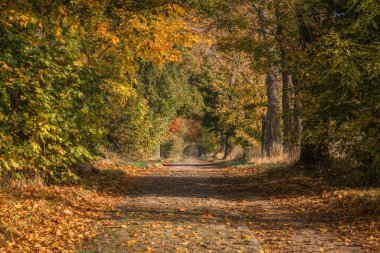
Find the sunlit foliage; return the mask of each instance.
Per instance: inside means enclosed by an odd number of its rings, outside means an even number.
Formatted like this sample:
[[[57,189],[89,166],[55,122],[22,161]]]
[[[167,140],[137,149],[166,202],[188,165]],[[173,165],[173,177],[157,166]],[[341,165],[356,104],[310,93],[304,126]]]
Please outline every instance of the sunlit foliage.
[[[0,11],[0,62],[1,66],[0,131],[1,168],[2,173],[10,173],[38,171],[55,180],[65,180],[74,176],[68,169],[71,165],[93,158],[97,154],[98,146],[102,145],[119,152],[127,152],[132,155],[152,150],[164,129],[156,133],[155,128],[164,128],[161,117],[153,112],[157,109],[147,94],[143,92],[141,87],[151,83],[138,77],[150,72],[139,67],[147,64],[176,82],[183,80],[174,72],[165,72],[169,63],[176,69],[184,58],[182,57],[197,39],[180,14],[182,9],[176,5],[161,4],[147,8],[132,1],[69,1],[63,2],[18,0],[20,1],[2,1]],[[176,109],[172,109],[171,103],[168,108],[173,112],[164,117],[166,122],[175,116]],[[168,90],[169,96],[173,96],[177,90]]]

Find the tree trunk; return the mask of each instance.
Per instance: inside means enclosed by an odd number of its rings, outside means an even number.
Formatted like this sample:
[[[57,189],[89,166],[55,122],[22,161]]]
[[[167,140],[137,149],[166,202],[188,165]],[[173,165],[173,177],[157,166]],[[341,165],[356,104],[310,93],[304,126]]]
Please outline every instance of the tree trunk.
[[[262,115],[262,123],[261,140],[261,155],[263,158],[268,155],[267,154],[266,131],[267,127],[266,116],[264,115]]]
[[[302,119],[301,114],[302,104],[299,98],[296,97],[297,94],[295,94],[294,103],[294,108],[292,118],[292,132],[293,146],[291,152],[292,159],[293,158],[297,159],[300,157],[300,153],[302,137],[303,126],[302,125]]]
[[[161,160],[159,159],[163,158],[161,156],[161,146],[162,145],[158,144],[156,150],[155,159]]]
[[[223,159],[229,159],[227,158],[231,155],[233,148],[233,146],[229,139],[232,135],[232,133],[231,132],[227,132],[225,135],[224,151],[224,155]]]
[[[299,156],[301,140],[302,125],[301,121],[300,112],[301,106],[300,102],[296,97],[295,88],[292,75],[283,71],[283,86],[282,99],[283,119],[284,147],[284,151],[289,157],[296,160]]]
[[[267,106],[266,129],[265,128],[266,136],[266,155],[270,157],[280,155],[282,151],[281,130],[281,99],[280,97],[281,83],[279,80],[279,70],[273,61],[274,50],[275,50],[273,46],[268,46],[266,49],[266,55],[268,63],[268,68],[265,82],[267,89]],[[269,19],[265,11],[259,11],[259,19],[263,38],[266,42],[269,38],[270,31],[266,23]]]
[[[270,157],[280,155],[282,151],[281,130],[281,116],[280,83],[278,80],[278,72],[276,68],[272,66],[271,71],[272,73],[267,74],[266,80],[267,92],[267,97],[268,101],[267,106],[267,118],[266,131],[267,137],[266,135],[267,145],[267,155]]]
[[[291,97],[292,93],[291,89],[292,87],[291,75],[288,74],[283,72],[283,83],[282,100],[283,118],[284,146],[284,152],[288,154],[290,150],[292,145],[291,140],[292,135],[291,137],[292,130],[291,132],[292,124],[292,117],[291,112],[293,108],[290,102]]]
[[[328,158],[328,150],[327,146],[322,144],[310,143],[306,141],[300,137],[300,155],[299,162],[307,164],[314,164],[320,161],[326,161]],[[296,6],[296,16],[298,25],[300,40],[301,48],[305,50],[307,45],[313,42],[315,38],[311,29],[304,20],[302,10]],[[298,116],[301,109],[302,109],[302,105],[299,99],[295,105],[296,107],[295,109]],[[295,119],[299,120],[296,125],[299,128],[297,129],[300,133],[303,130],[300,117]]]

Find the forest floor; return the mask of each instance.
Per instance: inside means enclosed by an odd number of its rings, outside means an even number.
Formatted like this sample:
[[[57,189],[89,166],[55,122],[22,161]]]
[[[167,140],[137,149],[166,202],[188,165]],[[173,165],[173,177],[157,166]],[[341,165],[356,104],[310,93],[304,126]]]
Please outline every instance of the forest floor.
[[[68,251],[91,252],[380,252],[380,188],[353,187],[339,171],[321,172],[314,169],[277,165],[265,165],[245,167],[223,167],[211,165],[198,160],[186,159],[183,165],[142,169],[124,165],[103,165],[98,173],[88,172],[82,175],[83,180],[79,185],[65,187],[23,184],[11,182],[3,183],[0,189],[0,252],[63,252]]]

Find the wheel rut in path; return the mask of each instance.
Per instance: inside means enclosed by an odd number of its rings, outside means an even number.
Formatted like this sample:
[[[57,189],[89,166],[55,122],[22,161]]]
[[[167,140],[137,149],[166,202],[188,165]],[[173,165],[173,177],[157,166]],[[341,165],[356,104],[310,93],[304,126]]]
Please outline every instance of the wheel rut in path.
[[[192,158],[186,158],[183,163],[167,167],[154,174],[144,175],[138,178],[137,186],[126,199],[126,203],[121,208],[124,215],[118,221],[119,229],[107,229],[86,244],[81,252],[259,252],[260,245],[248,227],[248,221],[241,216],[235,202],[218,193],[213,181],[224,177],[220,168]]]

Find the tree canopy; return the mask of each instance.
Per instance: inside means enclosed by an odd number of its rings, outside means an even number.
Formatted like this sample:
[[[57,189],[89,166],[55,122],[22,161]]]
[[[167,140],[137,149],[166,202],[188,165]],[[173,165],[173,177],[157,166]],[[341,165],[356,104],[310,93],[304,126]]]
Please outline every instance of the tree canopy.
[[[76,178],[70,169],[73,165],[105,155],[107,149],[130,158],[149,158],[168,140],[173,121],[181,117],[203,123],[196,136],[202,139],[208,133],[213,133],[212,142],[218,141],[226,154],[237,144],[245,148],[261,145],[262,156],[275,156],[285,154],[307,162],[329,159],[344,159],[356,166],[362,166],[379,176],[380,162],[380,86],[379,82],[380,54],[380,6],[377,0],[358,1],[306,0],[255,1],[239,0],[175,1],[135,0],[104,0],[96,1],[80,0],[62,1],[4,0],[0,6],[0,174],[41,173],[50,180],[65,181]]]

